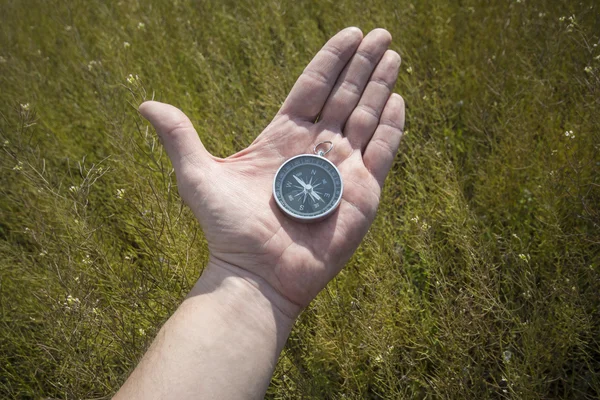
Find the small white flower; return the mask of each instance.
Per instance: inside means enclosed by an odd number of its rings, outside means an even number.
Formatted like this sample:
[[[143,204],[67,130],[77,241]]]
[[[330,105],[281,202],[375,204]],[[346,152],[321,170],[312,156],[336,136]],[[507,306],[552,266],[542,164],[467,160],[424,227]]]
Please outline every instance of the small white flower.
[[[408,66],[410,67],[406,68],[406,72],[409,74],[412,74],[413,73],[413,69],[412,66]]]
[[[21,110],[25,112],[30,110],[30,104],[28,103],[24,103],[26,104],[20,104]]]
[[[126,41],[122,43],[124,44],[123,45],[125,49],[129,48],[130,47],[130,43]]]
[[[116,194],[117,199],[122,199],[124,198],[125,190],[126,189],[117,189]]]
[[[137,75],[129,74],[127,78],[127,82],[132,85],[136,83],[139,79],[139,76]]]
[[[565,136],[571,139],[574,139],[575,137],[575,136],[572,130],[567,130],[569,131],[565,131]]]
[[[76,308],[80,305],[80,301],[78,298],[74,297],[69,294],[66,299],[66,302],[63,304],[68,307],[66,308],[69,309],[71,308],[69,307]]]
[[[5,147],[9,145],[9,141],[8,140],[4,140],[3,145],[3,147]]]
[[[137,29],[141,30],[145,29],[145,24],[143,22],[139,22],[137,26]]]
[[[566,17],[565,16],[561,16],[560,18],[559,16],[559,22],[564,22]]]
[[[87,255],[82,259],[82,263],[86,265],[88,265],[92,263],[92,261],[89,255]]]
[[[68,25],[66,27],[65,25],[65,29],[66,31],[70,31],[72,30],[72,26]]]
[[[12,169],[15,171],[21,171],[23,168],[23,163],[20,161],[18,161],[17,165],[15,165]]]
[[[414,223],[418,223],[419,221],[419,217],[418,215],[416,216],[412,218],[411,217],[411,221],[416,222]]]
[[[429,229],[430,229],[430,225],[425,222],[423,222],[421,226],[421,230],[425,231]]]
[[[593,73],[592,72],[592,67],[590,66],[586,66],[584,69],[585,72],[589,74]]]
[[[503,352],[503,359],[505,363],[511,362],[510,361],[512,357],[512,352],[508,350],[507,350]]]
[[[93,60],[89,62],[87,67],[89,71],[93,71],[92,70],[94,67],[95,66],[99,64],[97,61]]]
[[[46,250],[42,250],[39,254],[40,257],[43,257],[47,255],[48,254]]]
[[[78,191],[79,191],[79,187],[77,186],[70,186],[69,189],[70,192],[74,193]]]
[[[140,335],[141,336],[145,336],[146,333],[144,329],[143,328],[139,328],[138,331],[138,332]]]
[[[541,12],[538,14],[539,18],[544,18],[546,15],[546,13]]]

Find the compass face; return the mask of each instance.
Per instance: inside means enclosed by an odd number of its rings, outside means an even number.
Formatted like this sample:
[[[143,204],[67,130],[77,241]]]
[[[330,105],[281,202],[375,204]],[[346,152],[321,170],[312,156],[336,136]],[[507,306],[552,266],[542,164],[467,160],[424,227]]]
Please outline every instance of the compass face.
[[[275,176],[273,190],[276,202],[281,210],[293,219],[307,222],[320,220],[332,214],[338,206],[342,197],[343,185],[339,171],[332,163],[323,157],[314,155],[300,155],[287,160],[279,169]]]

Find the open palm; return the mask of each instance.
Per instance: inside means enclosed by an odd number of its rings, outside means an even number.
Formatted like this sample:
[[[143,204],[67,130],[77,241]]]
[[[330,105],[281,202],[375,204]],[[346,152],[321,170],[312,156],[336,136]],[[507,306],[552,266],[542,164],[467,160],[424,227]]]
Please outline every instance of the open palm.
[[[208,241],[211,258],[216,265],[234,272],[241,271],[259,279],[299,308],[306,306],[316,295],[341,269],[356,249],[375,217],[383,182],[390,168],[401,138],[404,122],[404,102],[400,96],[392,93],[400,65],[400,56],[387,48],[392,38],[387,31],[380,29],[370,32],[364,39],[358,28],[346,28],[330,39],[301,75],[275,118],[248,148],[224,159],[214,157],[207,152],[188,118],[175,107],[156,102],[144,102],[139,110],[154,126],[160,135],[175,169],[180,194],[199,220]],[[284,161],[299,154],[311,153],[315,144],[328,140],[334,143],[333,151],[326,156],[338,167],[344,182],[344,194],[338,210],[324,221],[308,224],[296,222],[286,217],[277,207],[272,192],[274,174]]]

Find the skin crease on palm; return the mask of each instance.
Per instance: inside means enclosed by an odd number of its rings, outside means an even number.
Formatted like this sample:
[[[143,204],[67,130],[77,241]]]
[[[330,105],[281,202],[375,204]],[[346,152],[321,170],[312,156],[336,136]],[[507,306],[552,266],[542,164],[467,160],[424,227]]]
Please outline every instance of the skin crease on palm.
[[[159,134],[175,169],[180,194],[200,222],[208,243],[212,264],[244,277],[257,286],[268,285],[285,304],[275,305],[292,317],[297,315],[343,267],[360,243],[374,219],[379,202],[383,182],[391,166],[402,136],[405,112],[403,99],[392,91],[400,66],[400,55],[388,49],[392,36],[384,29],[376,29],[364,36],[358,28],[346,28],[329,40],[300,76],[277,115],[249,147],[227,158],[216,158],[206,151],[188,118],[176,107],[156,102],[145,102],[140,107],[141,114],[151,122]],[[299,154],[311,153],[316,143],[331,140],[335,147],[326,157],[339,168],[344,184],[344,194],[338,210],[324,221],[308,224],[296,222],[286,217],[278,208],[273,197],[272,188],[275,173],[284,161]]]

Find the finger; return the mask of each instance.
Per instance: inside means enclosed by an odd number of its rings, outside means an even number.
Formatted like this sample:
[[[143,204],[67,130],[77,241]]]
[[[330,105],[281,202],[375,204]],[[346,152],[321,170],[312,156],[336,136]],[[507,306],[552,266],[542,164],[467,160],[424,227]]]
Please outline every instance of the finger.
[[[203,145],[189,118],[180,110],[174,106],[163,103],[152,101],[147,101],[140,105],[139,112],[152,124],[159,135],[176,172],[178,173],[187,166],[191,165],[200,166],[208,160],[210,160],[210,155],[206,150]]]
[[[278,114],[286,114],[293,118],[299,118],[314,122],[331,91],[341,71],[355,52],[362,39],[362,32],[357,27],[350,27],[339,32],[329,40],[308,65],[293,87]]]
[[[325,124],[329,126],[343,127],[348,117],[357,104],[370,77],[373,71],[385,52],[391,41],[391,35],[385,29],[375,29],[368,34],[363,40],[352,58],[340,76],[324,106],[320,119]]]
[[[370,79],[357,106],[351,114],[344,127],[344,133],[354,149],[364,150],[378,125],[384,107],[389,98],[395,84],[397,78],[401,60],[399,55],[394,51],[388,50],[383,57],[377,66]]]
[[[403,98],[394,92],[389,98],[382,113],[379,124],[367,146],[363,157],[363,161],[366,167],[376,179],[381,187],[391,167],[400,143],[404,129],[405,115],[405,106]]]

